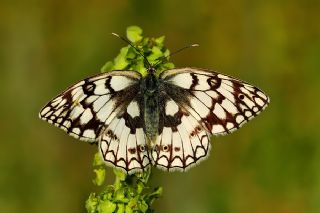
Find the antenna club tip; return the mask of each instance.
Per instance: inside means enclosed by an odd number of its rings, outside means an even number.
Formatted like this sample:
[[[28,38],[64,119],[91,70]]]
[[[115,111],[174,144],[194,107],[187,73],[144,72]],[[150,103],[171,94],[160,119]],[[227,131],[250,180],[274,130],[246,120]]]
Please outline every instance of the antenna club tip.
[[[115,36],[120,37],[117,33],[112,32],[111,34]]]
[[[193,44],[190,46],[195,47],[199,47],[201,45],[197,44]]]

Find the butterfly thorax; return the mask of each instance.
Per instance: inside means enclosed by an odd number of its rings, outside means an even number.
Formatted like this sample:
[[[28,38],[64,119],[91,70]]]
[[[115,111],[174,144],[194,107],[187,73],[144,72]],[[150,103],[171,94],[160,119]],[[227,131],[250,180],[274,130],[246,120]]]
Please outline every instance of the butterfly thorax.
[[[156,142],[157,137],[158,133],[159,117],[159,83],[158,79],[152,71],[148,73],[148,74],[143,80],[142,78],[141,91],[143,95],[144,93],[144,111],[145,131],[147,139],[147,144],[149,147],[153,147]]]

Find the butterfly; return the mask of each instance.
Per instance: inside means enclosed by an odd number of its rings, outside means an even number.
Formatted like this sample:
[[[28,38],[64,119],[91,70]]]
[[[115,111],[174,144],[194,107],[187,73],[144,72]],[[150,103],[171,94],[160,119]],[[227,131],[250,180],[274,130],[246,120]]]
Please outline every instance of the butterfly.
[[[98,142],[100,152],[106,164],[120,169],[129,174],[146,171],[151,165],[167,171],[185,171],[208,157],[211,148],[210,139],[212,135],[223,135],[231,133],[238,129],[265,109],[269,102],[269,97],[257,87],[235,78],[209,70],[189,67],[166,70],[157,75],[154,66],[149,66],[147,76],[142,76],[138,71],[122,70],[110,71],[86,78],[68,88],[43,107],[39,114],[40,118],[62,129],[72,136],[83,141]]]

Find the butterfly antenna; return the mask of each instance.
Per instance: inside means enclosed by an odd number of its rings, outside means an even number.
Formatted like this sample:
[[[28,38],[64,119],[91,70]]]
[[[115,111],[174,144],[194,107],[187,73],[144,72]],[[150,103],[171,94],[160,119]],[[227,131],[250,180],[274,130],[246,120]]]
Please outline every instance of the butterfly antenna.
[[[168,58],[174,55],[175,55],[180,52],[186,49],[193,47],[198,47],[201,45],[197,44],[193,44],[189,45],[177,50],[174,52],[166,56],[163,56],[156,60],[159,61],[153,66],[155,67],[159,64],[163,62],[163,60]]]
[[[115,33],[110,33],[113,35],[119,38],[130,45],[130,46],[134,48],[137,52],[138,53],[142,56],[147,64],[148,64],[149,68],[153,66],[149,63],[149,62],[145,56],[145,55],[142,54],[139,49],[134,46],[130,41],[123,37]]]

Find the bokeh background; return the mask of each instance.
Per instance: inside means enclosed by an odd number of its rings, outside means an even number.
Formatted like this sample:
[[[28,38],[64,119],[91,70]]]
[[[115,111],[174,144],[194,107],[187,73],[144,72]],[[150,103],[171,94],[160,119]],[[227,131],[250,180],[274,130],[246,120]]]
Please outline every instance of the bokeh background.
[[[127,26],[137,25],[143,28],[146,36],[166,36],[166,46],[173,51],[189,43],[200,43],[200,47],[180,53],[172,59],[177,67],[190,66],[214,69],[250,82],[264,90],[271,98],[271,104],[260,116],[233,134],[212,139],[213,149],[208,159],[186,173],[168,173],[154,170],[150,184],[154,186],[160,185],[164,187],[163,197],[155,203],[156,212],[194,213],[263,212],[289,213],[320,212],[320,162],[319,117],[320,101],[319,95],[320,83],[320,0],[250,1],[210,0],[184,1],[164,0],[160,1],[132,0],[113,1],[109,0],[79,1],[72,0],[16,1],[2,0],[0,4],[0,138],[0,212],[85,212],[84,204],[90,192],[96,190],[92,183],[92,159],[97,148],[69,137],[62,131],[38,119],[38,111],[49,100],[71,84],[87,76],[97,73],[105,62],[114,58],[124,43],[108,34],[114,32],[124,35]],[[108,169],[108,181],[112,183],[113,173]]]

